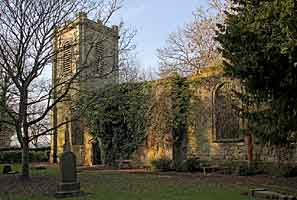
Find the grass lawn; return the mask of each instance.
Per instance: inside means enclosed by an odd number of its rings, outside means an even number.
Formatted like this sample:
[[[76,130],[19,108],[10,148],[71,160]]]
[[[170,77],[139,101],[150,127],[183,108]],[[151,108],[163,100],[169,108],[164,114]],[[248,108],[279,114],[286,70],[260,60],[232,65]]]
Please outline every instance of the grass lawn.
[[[247,190],[237,186],[216,182],[208,181],[195,177],[195,178],[180,176],[174,176],[150,174],[135,174],[119,172],[97,171],[84,171],[79,176],[82,191],[86,192],[89,195],[73,198],[67,198],[65,199],[100,200],[247,200],[251,198],[239,194]],[[32,170],[32,182],[26,183],[20,183],[20,181],[8,181],[7,184],[12,184],[12,188],[10,193],[9,186],[6,191],[2,189],[0,192],[0,199],[3,200],[49,200],[56,199],[52,196],[55,190],[58,179],[57,169],[53,167],[50,167],[45,170]],[[8,176],[0,175],[1,187],[3,186],[5,179],[9,178]],[[29,192],[28,190],[33,190]]]

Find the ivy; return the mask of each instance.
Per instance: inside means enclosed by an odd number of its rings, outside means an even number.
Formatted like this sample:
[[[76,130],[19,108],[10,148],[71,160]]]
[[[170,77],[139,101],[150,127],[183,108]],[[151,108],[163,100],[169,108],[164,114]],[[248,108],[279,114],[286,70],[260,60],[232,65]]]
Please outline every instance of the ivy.
[[[138,145],[142,143],[145,138],[146,130],[146,115],[148,108],[150,86],[146,83],[129,83],[118,85],[112,85],[103,89],[97,93],[95,98],[93,97],[91,105],[85,114],[88,123],[91,128],[91,132],[95,139],[99,140],[103,153],[102,157],[105,164],[111,165],[117,159],[128,159],[136,149]]]
[[[173,162],[177,168],[182,161],[187,159],[187,136],[188,128],[193,125],[193,121],[197,122],[197,117],[203,119],[203,124],[209,117],[209,106],[205,106],[205,102],[198,97],[192,95],[194,90],[201,84],[208,83],[207,87],[211,87],[217,80],[216,76],[206,79],[201,79],[200,81],[182,77],[177,74],[173,74],[165,79],[154,81],[139,83],[128,83],[116,85],[111,85],[97,92],[96,96],[86,100],[92,102],[86,114],[86,120],[95,139],[100,140],[101,148],[103,153],[102,157],[105,164],[112,164],[115,159],[130,159],[138,146],[144,144],[144,140],[152,142],[146,147],[157,150],[164,147],[164,141],[169,135],[172,139],[172,147]],[[201,112],[193,114],[197,110]],[[208,110],[204,113],[200,113],[204,110]],[[205,124],[198,126],[202,128]]]
[[[188,121],[187,117],[188,115],[190,95],[189,88],[189,84],[187,80],[177,74],[176,74],[171,77],[171,105],[172,121],[171,125],[173,141],[173,158],[175,166],[177,169],[184,159],[186,161],[187,149],[187,125]]]

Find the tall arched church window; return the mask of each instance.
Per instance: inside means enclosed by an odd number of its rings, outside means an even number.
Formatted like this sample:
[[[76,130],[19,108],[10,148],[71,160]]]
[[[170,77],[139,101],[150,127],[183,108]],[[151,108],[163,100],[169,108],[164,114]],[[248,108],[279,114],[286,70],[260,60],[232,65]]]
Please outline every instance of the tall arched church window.
[[[71,70],[72,62],[72,47],[70,42],[68,41],[66,41],[63,46],[63,74],[66,75],[70,73],[71,73],[72,69]]]
[[[217,86],[213,94],[213,106],[214,110],[213,115],[214,135],[216,141],[229,140],[233,140],[240,139],[240,122],[239,113],[238,109],[236,109],[239,104],[236,101],[234,97],[234,88],[231,82],[225,82]]]
[[[98,74],[103,74],[104,68],[104,46],[102,42],[97,42],[95,48],[95,49],[96,69]]]

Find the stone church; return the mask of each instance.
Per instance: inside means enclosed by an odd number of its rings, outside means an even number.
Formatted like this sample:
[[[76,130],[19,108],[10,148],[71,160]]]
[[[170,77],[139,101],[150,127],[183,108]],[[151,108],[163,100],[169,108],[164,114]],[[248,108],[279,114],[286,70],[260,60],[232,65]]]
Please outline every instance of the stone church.
[[[218,67],[208,67],[203,69],[197,74],[186,78],[192,81],[190,87],[191,95],[187,132],[184,148],[188,158],[197,158],[215,160],[236,160],[245,161],[254,159],[272,161],[279,156],[279,151],[261,145],[253,138],[246,128],[246,123],[239,118],[236,110],[232,109],[232,105],[241,103],[233,99],[229,91],[241,89],[236,81],[224,78],[222,69]],[[62,151],[65,140],[65,126],[58,125],[75,117],[73,106],[84,90],[91,92],[110,83],[118,83],[118,47],[119,31],[117,26],[107,27],[99,21],[95,22],[88,19],[86,14],[82,13],[74,20],[57,29],[54,49],[58,52],[53,65],[53,86],[81,71],[78,82],[73,84],[68,100],[61,102],[52,110],[52,127],[60,126],[52,133],[51,144],[51,162],[57,162],[59,156]],[[71,149],[76,155],[78,165],[91,165],[100,163],[100,154],[98,144],[94,143],[84,120],[80,119],[69,123]],[[169,133],[156,133],[158,130],[149,127],[146,140],[143,145],[139,146],[133,158],[137,163],[147,163],[152,160],[162,158],[172,158],[172,139]],[[151,94],[158,104],[153,112],[157,113],[168,106],[170,101],[167,97],[168,90],[163,85],[164,80],[157,80],[152,82],[155,91]],[[296,148],[290,150],[284,149],[282,158],[286,160],[297,160]],[[155,135],[163,135],[164,137],[156,142]],[[156,120],[162,127],[167,125],[161,120]]]
[[[64,122],[70,121],[69,126],[71,149],[76,155],[78,165],[92,165],[95,159],[94,156],[92,139],[82,119],[77,120],[74,109],[73,108],[83,91],[89,93],[107,84],[118,82],[118,47],[119,31],[117,26],[107,27],[100,21],[95,22],[87,18],[86,13],[80,13],[75,20],[69,22],[56,30],[56,35],[53,49],[57,52],[54,59],[52,76],[53,84],[57,88],[58,85],[76,76],[79,76],[72,84],[69,94],[65,101],[58,103],[52,111],[52,127],[59,127],[52,133],[51,140],[51,154],[50,158],[51,162],[57,162],[59,156],[62,152],[65,141],[65,125],[58,126]]]

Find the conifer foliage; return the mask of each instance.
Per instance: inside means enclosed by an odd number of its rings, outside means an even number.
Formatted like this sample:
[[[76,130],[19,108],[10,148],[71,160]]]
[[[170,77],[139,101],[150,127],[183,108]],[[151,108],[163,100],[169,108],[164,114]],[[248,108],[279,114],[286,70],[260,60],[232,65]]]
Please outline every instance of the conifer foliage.
[[[226,13],[225,24],[218,25],[217,39],[220,43],[223,56],[225,60],[224,65],[226,73],[230,76],[240,80],[243,86],[243,90],[242,94],[237,94],[243,103],[246,112],[244,116],[249,119],[249,126],[256,135],[266,143],[276,145],[287,144],[296,139],[297,121],[297,25],[297,6],[296,0],[233,0],[233,4],[231,10]]]

